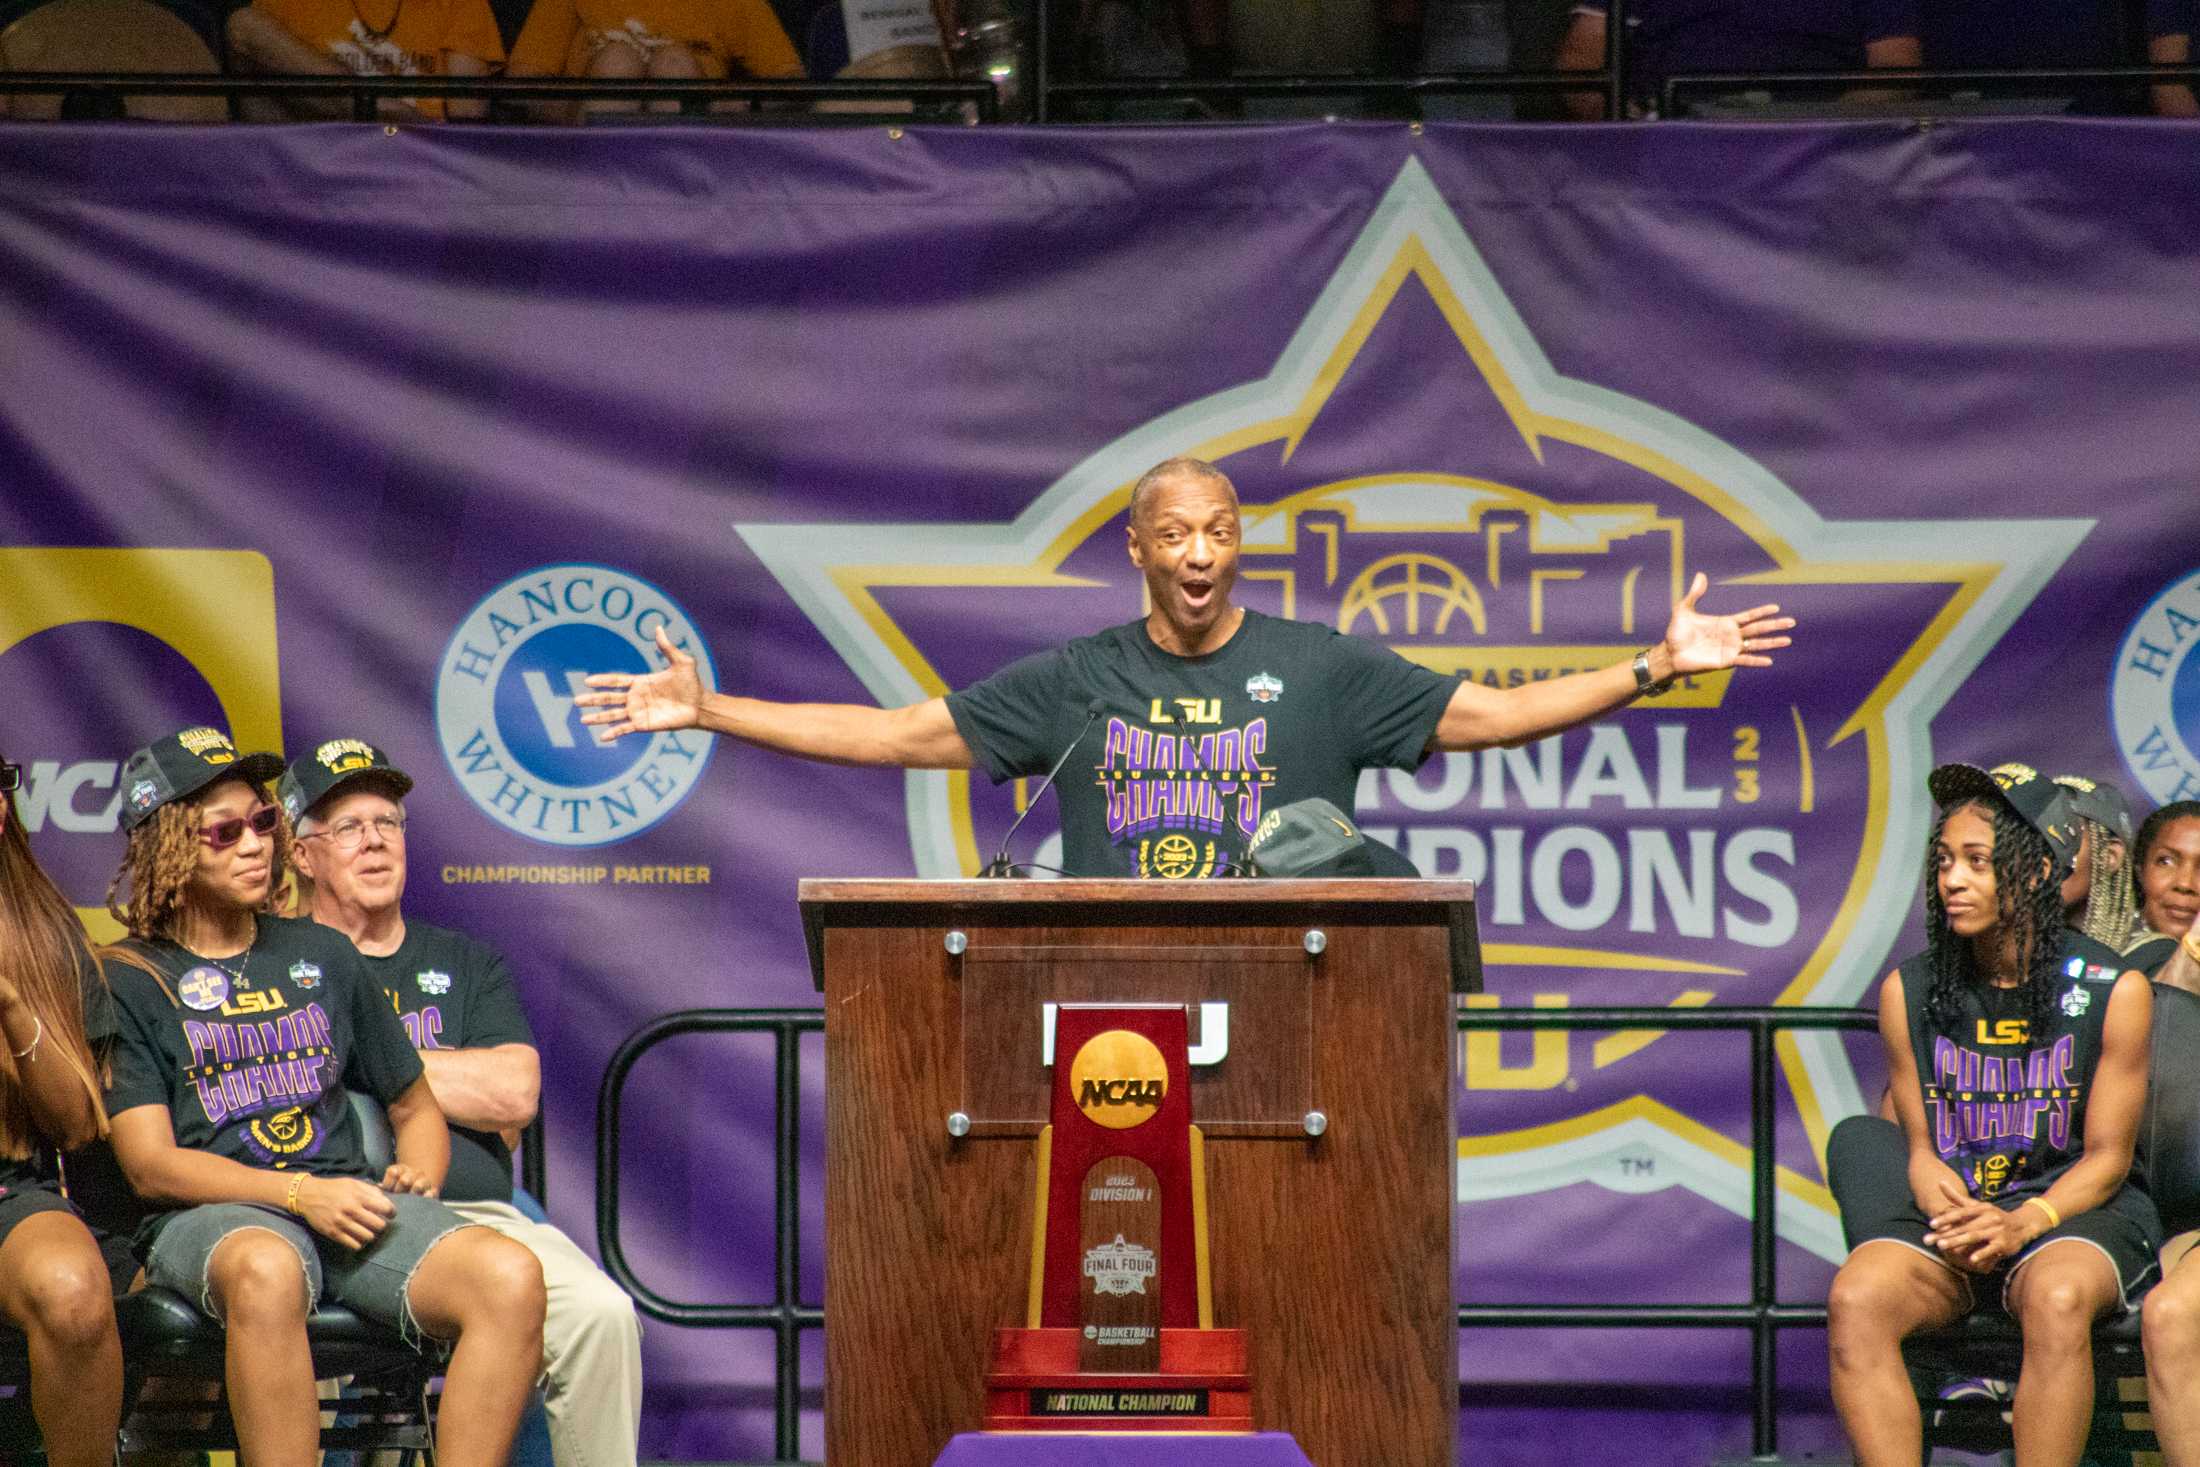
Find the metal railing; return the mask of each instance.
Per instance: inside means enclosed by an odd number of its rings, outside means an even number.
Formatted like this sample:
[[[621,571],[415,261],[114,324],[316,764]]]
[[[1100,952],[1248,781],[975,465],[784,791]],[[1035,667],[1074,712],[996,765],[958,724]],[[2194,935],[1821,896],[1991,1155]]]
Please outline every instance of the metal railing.
[[[799,1344],[801,1332],[824,1327],[823,1310],[800,1302],[799,1208],[801,1035],[823,1032],[823,1014],[813,1010],[697,1009],[670,1013],[639,1028],[613,1053],[599,1090],[596,1162],[598,1244],[604,1267],[651,1319],[689,1327],[771,1329],[775,1335],[775,1449],[781,1462],[797,1460],[801,1394]],[[620,1126],[623,1089],[636,1063],[659,1043],[697,1032],[768,1034],[774,1038],[775,1289],[770,1303],[696,1303],[668,1299],[640,1280],[627,1257],[620,1234]],[[1459,1327],[1733,1328],[1751,1331],[1753,1450],[1763,1457],[1776,1452],[1777,1332],[1783,1328],[1824,1326],[1824,1304],[1783,1304],[1777,1297],[1774,1037],[1783,1030],[1872,1030],[1876,1017],[1854,1008],[1740,1007],[1679,1010],[1648,1007],[1586,1007],[1575,1009],[1478,1009],[1459,1013],[1459,1031],[1629,1029],[1745,1032],[1750,1036],[1751,1288],[1746,1302],[1691,1304],[1469,1304],[1458,1307]]]
[[[1856,1009],[1813,1007],[1736,1007],[1681,1010],[1649,1007],[1587,1007],[1578,1009],[1487,1009],[1462,1011],[1457,1018],[1460,1030],[1628,1029],[1748,1032],[1750,1037],[1751,1285],[1747,1302],[1698,1304],[1462,1305],[1458,1312],[1460,1327],[1567,1327],[1748,1328],[1752,1337],[1752,1451],[1756,1456],[1771,1456],[1777,1449],[1777,1332],[1785,1327],[1824,1327],[1827,1312],[1823,1304],[1781,1304],[1778,1299],[1776,1238],[1775,1035],[1782,1030],[1873,1030],[1878,1022],[1874,1014]]]
[[[1975,93],[1981,101],[1999,97],[2022,98],[2120,86],[2136,89],[2151,85],[2200,83],[2200,65],[2130,65],[2050,68],[1958,69],[1883,69],[1762,73],[1713,73],[1678,75],[1665,78],[1661,92],[1661,114],[1674,117],[1690,98],[1710,98],[1745,91],[1762,93],[1774,101],[1789,97],[1823,102],[1828,92],[1855,91],[1881,94],[1883,107],[1899,112],[1903,106],[1946,104],[1949,92]]]
[[[337,97],[348,100],[353,121],[375,121],[381,102],[420,99],[486,100],[490,103],[628,101],[677,103],[686,117],[704,116],[714,104],[745,103],[755,119],[774,121],[878,123],[937,119],[943,110],[969,107],[978,122],[998,119],[998,91],[988,80],[764,80],[672,79],[621,81],[598,79],[196,74],[111,72],[24,72],[0,72],[0,96],[57,94],[101,105],[143,95],[226,98],[234,115],[243,97],[291,101]],[[790,109],[822,102],[907,104],[922,116],[870,113],[820,114]]]
[[[824,1325],[823,1308],[800,1303],[799,1161],[800,1039],[804,1033],[823,1033],[824,1014],[813,1010],[757,1009],[695,1009],[670,1013],[637,1029],[612,1055],[599,1090],[596,1133],[597,1222],[599,1253],[605,1270],[651,1319],[687,1327],[771,1329],[776,1343],[774,1411],[777,1461],[798,1460],[801,1332]],[[774,1038],[774,1297],[771,1303],[693,1303],[669,1299],[642,1281],[628,1260],[621,1237],[619,1199],[622,1097],[628,1075],[646,1052],[670,1038],[697,1033],[762,1033]]]
[[[547,1164],[544,1122],[538,1105],[537,1113],[522,1130],[519,1152],[519,1184],[540,1204],[547,1205]]]
[[[1180,101],[1210,106],[1263,98],[1340,97],[1391,105],[1432,96],[1598,94],[1606,118],[1624,118],[1629,101],[1627,4],[1610,0],[1602,65],[1593,70],[1497,69],[1404,76],[1357,73],[1243,74],[1234,76],[1100,79],[1056,74],[1047,4],[1034,4],[1017,76],[952,79],[632,79],[61,72],[0,72],[0,97],[59,94],[93,115],[116,115],[129,97],[218,97],[235,116],[244,98],[294,102],[333,98],[345,102],[353,120],[374,121],[385,102],[419,99],[487,101],[494,115],[513,116],[527,103],[616,101],[675,105],[682,118],[765,123],[878,125],[896,122],[998,122],[1005,97],[1017,97],[1036,123],[1058,122],[1080,103]],[[2141,111],[2146,86],[2200,84],[2200,66],[2132,64],[1988,69],[1887,69],[1686,74],[1663,78],[1656,98],[1661,116],[1678,116],[1691,101],[1758,93],[1773,99],[1828,100],[1849,111],[1845,90],[1872,93],[1866,107],[1900,116],[1906,106],[1928,115],[1961,108],[1950,89],[1988,99],[2121,88]],[[907,114],[854,110],[862,104],[908,108]],[[842,110],[809,111],[819,103]]]
[[[1347,96],[1371,100],[1393,100],[1426,95],[1509,93],[1602,92],[1608,118],[1623,116],[1628,0],[1608,0],[1604,66],[1592,71],[1493,70],[1408,77],[1383,77],[1360,74],[1278,74],[1220,78],[1123,79],[1063,81],[1052,74],[1047,4],[1041,0],[1033,8],[1030,84],[1033,122],[1055,122],[1056,102],[1193,99],[1202,101],[1276,97]]]
[[[1165,79],[1067,80],[1053,75],[1049,4],[1031,6],[1027,42],[1021,49],[1026,74],[996,83],[984,75],[958,80],[883,79],[835,80],[488,78],[82,72],[0,72],[0,96],[59,94],[96,116],[116,115],[127,97],[222,97],[236,116],[243,98],[297,101],[324,98],[346,99],[353,121],[374,121],[384,101],[482,99],[497,107],[529,102],[620,101],[676,103],[683,117],[700,117],[726,103],[747,103],[749,112],[720,120],[874,124],[898,120],[876,114],[793,112],[819,102],[905,104],[917,114],[900,120],[999,121],[1002,96],[1012,90],[1028,98],[1032,122],[1057,121],[1060,103],[1182,99],[1205,102],[1267,97],[1339,96],[1392,101],[1422,96],[1505,93],[1535,94],[1601,92],[1609,117],[1622,115],[1627,0],[1609,0],[1606,53],[1601,69],[1566,72],[1510,69],[1396,77],[1351,73]]]

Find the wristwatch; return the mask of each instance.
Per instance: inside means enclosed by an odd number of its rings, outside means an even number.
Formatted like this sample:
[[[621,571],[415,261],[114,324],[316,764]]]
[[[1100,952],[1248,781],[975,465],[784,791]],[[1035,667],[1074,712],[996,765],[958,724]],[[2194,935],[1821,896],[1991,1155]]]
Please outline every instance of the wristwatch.
[[[1661,681],[1655,680],[1651,673],[1648,648],[1634,654],[1631,664],[1638,695],[1646,697],[1656,697],[1665,693],[1671,686],[1672,678]]]

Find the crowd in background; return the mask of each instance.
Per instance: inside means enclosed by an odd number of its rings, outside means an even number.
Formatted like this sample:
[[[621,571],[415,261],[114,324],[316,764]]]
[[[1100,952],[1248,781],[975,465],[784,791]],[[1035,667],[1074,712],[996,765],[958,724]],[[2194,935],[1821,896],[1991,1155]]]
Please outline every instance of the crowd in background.
[[[1080,81],[1222,80],[1282,75],[1421,77],[1497,71],[1600,70],[1609,54],[1609,0],[247,0],[0,0],[0,67],[9,70],[224,70],[236,74],[642,79],[991,79],[1011,117],[1030,103],[1025,80],[1042,45],[1051,76]],[[1626,112],[1635,117],[1658,112],[1667,78],[1710,73],[1846,72],[1880,68],[2063,69],[2188,62],[2195,0],[1635,0],[1623,7]],[[1340,115],[1499,119],[1598,118],[1609,110],[1603,91],[1521,90],[1440,95],[1199,96],[1087,102],[1056,117],[1156,121]],[[1981,105],[2092,112],[2200,113],[2189,87],[2042,82],[2035,87],[1989,89]],[[1742,88],[1704,94],[1700,107],[1728,111],[1794,101],[1820,109],[1967,97],[1963,87],[1861,89],[1853,85],[1810,92]],[[559,121],[642,108],[635,99],[536,103],[509,111],[518,120]],[[383,105],[394,120],[483,117],[487,105],[426,98]],[[348,111],[341,97],[247,109],[265,118]],[[164,20],[195,62],[169,61],[149,29]],[[53,115],[60,98],[18,101],[16,116]]]

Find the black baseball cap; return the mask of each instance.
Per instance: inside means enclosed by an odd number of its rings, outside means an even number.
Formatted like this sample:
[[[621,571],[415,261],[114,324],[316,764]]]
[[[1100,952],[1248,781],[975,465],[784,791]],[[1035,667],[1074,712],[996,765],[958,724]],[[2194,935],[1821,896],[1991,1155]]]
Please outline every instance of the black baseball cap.
[[[2082,838],[2067,790],[2026,764],[2011,762],[1986,770],[1967,764],[1947,764],[1934,769],[1928,779],[1928,787],[1935,804],[1944,809],[1970,798],[1987,798],[2007,806],[2048,843],[2060,875],[2072,870]]]
[[[2133,838],[2134,824],[2129,803],[2119,787],[2112,783],[2079,775],[2054,776],[2054,783],[2066,791],[2066,798],[2077,815],[2095,822],[2128,845]]]
[[[1245,852],[1257,875],[1272,877],[1417,877],[1419,873],[1404,856],[1382,843],[1370,839],[1330,801],[1310,797],[1273,810],[1261,821]]]
[[[134,830],[165,805],[190,796],[221,779],[238,776],[263,785],[275,779],[284,769],[280,756],[273,753],[240,754],[226,733],[209,725],[183,729],[134,752],[123,765],[119,781],[124,792],[120,818],[125,832]]]
[[[356,784],[382,793],[392,800],[401,800],[413,787],[413,780],[390,763],[383,750],[360,739],[344,737],[325,741],[283,770],[277,796],[294,825],[340,787]]]

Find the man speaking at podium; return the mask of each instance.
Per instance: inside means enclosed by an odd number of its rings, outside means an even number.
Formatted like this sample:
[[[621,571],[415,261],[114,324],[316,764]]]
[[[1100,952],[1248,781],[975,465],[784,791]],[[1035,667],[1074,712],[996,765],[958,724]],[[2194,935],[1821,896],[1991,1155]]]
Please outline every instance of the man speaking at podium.
[[[1218,468],[1194,458],[1171,458],[1142,475],[1129,497],[1128,555],[1146,578],[1150,615],[1021,660],[967,689],[902,708],[778,703],[702,691],[694,660],[657,632],[668,667],[652,674],[593,674],[578,702],[606,742],[628,733],[699,727],[770,749],[828,762],[938,769],[982,768],[998,783],[1076,766],[1058,788],[1066,865],[1071,875],[1194,878],[1232,869],[1267,812],[1317,796],[1349,812],[1362,768],[1416,769],[1431,753],[1524,743],[1592,720],[1689,674],[1768,664],[1794,623],[1770,604],[1719,617],[1695,609],[1708,583],[1701,572],[1674,608],[1664,638],[1624,663],[1502,690],[1429,670],[1375,642],[1233,606],[1241,527],[1236,489]]]

